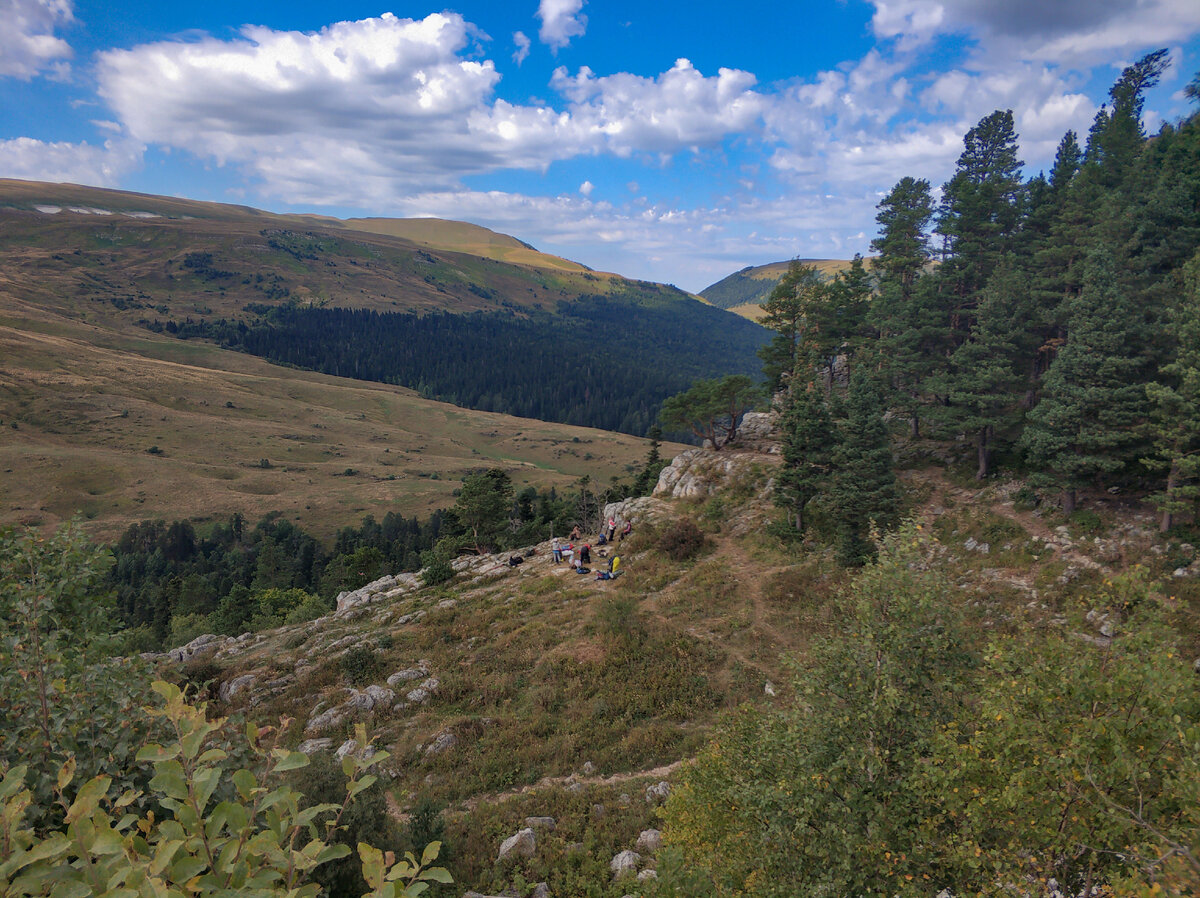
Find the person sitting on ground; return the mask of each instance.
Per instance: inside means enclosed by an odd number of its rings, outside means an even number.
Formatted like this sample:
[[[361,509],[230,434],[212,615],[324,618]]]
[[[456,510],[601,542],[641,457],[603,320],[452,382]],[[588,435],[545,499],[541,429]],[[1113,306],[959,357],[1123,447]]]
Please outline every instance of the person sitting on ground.
[[[612,579],[612,575],[608,572],[603,570],[597,570],[595,580],[600,581],[606,581]]]
[[[632,522],[627,520],[624,525],[620,533],[620,539],[623,540],[627,536],[631,534],[632,530]]]
[[[572,540],[577,540],[581,539],[582,535],[579,525],[575,525],[575,526],[571,532],[569,538]]]
[[[598,546],[602,546],[606,545],[608,541],[605,533],[601,532],[598,537],[597,544]]]

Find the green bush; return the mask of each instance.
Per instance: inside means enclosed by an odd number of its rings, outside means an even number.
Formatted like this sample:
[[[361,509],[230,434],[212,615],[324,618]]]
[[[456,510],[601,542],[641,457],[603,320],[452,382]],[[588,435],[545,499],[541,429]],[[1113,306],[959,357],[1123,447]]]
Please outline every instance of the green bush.
[[[388,758],[384,751],[365,761],[350,755],[341,763],[346,780],[343,803],[306,805],[302,793],[278,782],[281,774],[307,766],[305,755],[280,748],[272,741],[280,732],[247,725],[246,746],[252,765],[235,769],[225,747],[224,720],[208,720],[203,706],[189,706],[179,688],[161,682],[153,684],[163,703],[149,712],[174,739],[142,747],[136,760],[154,767],[149,786],[151,803],[169,813],[137,812],[138,793],[132,790],[113,796],[113,777],[99,774],[72,790],[79,767],[71,756],[55,771],[54,788],[67,811],[60,827],[38,831],[25,820],[34,804],[25,764],[6,770],[0,783],[0,895],[13,896],[119,895],[123,896],[186,895],[204,898],[237,894],[249,898],[316,898],[322,887],[313,877],[318,867],[351,854],[348,846],[325,841],[340,825],[351,799],[375,783],[367,768]],[[410,854],[394,863],[380,851],[360,841],[358,851],[370,898],[414,898],[432,882],[451,882],[446,870],[429,867],[441,846],[429,844],[419,861]],[[366,745],[367,735],[361,726],[356,736]]]
[[[339,660],[339,668],[352,684],[360,686],[372,683],[383,671],[383,666],[374,647],[366,645],[357,645],[350,648]]]
[[[657,541],[657,548],[668,557],[676,561],[686,561],[696,557],[708,546],[708,540],[704,533],[691,519],[683,518],[674,523],[662,532]]]

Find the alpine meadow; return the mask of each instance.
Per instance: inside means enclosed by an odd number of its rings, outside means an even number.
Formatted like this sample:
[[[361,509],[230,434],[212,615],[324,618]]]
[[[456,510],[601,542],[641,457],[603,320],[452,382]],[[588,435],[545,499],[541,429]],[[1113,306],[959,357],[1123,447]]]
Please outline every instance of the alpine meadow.
[[[1164,898],[1200,895],[1200,18],[1190,0],[1103,4],[848,0],[739,8],[541,0],[526,10],[468,0],[461,9],[92,5],[84,0],[0,0],[0,755],[0,896],[35,898]]]

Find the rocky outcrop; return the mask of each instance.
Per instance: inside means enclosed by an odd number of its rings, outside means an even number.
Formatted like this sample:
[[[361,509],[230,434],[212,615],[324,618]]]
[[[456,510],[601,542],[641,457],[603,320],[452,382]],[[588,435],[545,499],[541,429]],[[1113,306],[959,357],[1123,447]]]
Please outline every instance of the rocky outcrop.
[[[743,417],[733,441],[726,445],[725,449],[733,448],[775,454],[780,452],[778,424],[778,414],[775,410],[767,412],[747,412]]]
[[[356,590],[340,593],[337,598],[335,616],[343,616],[352,609],[401,596],[420,588],[421,582],[419,573],[401,573],[383,577]]]
[[[715,451],[704,449],[689,449],[679,454],[661,473],[653,494],[656,498],[702,499],[714,494],[739,479],[753,477],[752,467],[763,463],[763,456],[759,453],[740,452],[731,450]]]
[[[619,529],[626,521],[632,523],[635,529],[641,523],[652,523],[671,519],[675,515],[670,505],[662,500],[649,497],[636,497],[605,505],[602,519],[617,521]]]
[[[610,866],[614,879],[619,879],[636,874],[641,857],[637,852],[630,850],[623,850],[611,859]]]

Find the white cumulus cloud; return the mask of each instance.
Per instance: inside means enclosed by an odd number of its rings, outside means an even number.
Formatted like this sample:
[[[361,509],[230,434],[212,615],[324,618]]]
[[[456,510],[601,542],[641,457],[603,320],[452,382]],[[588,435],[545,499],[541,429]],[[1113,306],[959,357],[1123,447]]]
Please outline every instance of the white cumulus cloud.
[[[99,146],[86,143],[50,142],[24,137],[0,141],[0,177],[63,183],[74,183],[98,186],[118,186],[122,178],[141,165],[144,149],[140,143],[126,139],[112,139]]]
[[[67,42],[54,34],[56,28],[71,23],[74,19],[70,0],[0,0],[0,76],[16,77],[26,80],[46,70],[63,75],[68,67],[67,61],[74,53]]]
[[[573,37],[581,36],[586,32],[587,18],[581,13],[585,0],[540,0],[536,15],[542,22],[538,35],[542,42],[555,49],[567,46]]]
[[[560,68],[551,81],[563,100],[559,108],[544,104],[521,105],[493,97],[500,76],[493,61],[466,58],[475,28],[456,14],[440,13],[416,21],[392,16],[333,24],[315,33],[285,32],[250,25],[234,40],[167,41],[100,53],[96,69],[101,94],[128,133],[140,141],[183,149],[202,159],[236,165],[259,180],[265,193],[296,203],[364,205],[374,208],[418,190],[461,188],[461,178],[504,169],[544,170],[554,161],[592,154],[670,153],[714,144],[754,126],[765,104],[750,73],[728,69],[706,77],[684,59],[656,78],[619,74],[600,77],[585,68],[572,77]]]

